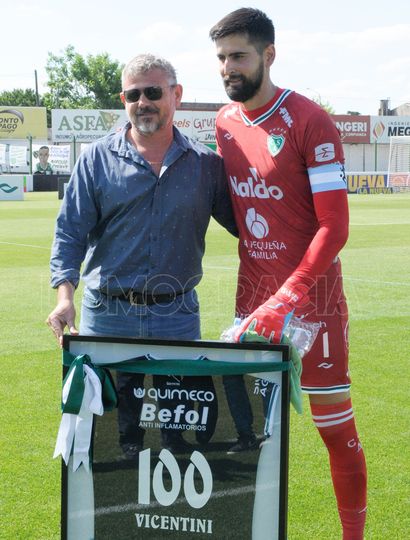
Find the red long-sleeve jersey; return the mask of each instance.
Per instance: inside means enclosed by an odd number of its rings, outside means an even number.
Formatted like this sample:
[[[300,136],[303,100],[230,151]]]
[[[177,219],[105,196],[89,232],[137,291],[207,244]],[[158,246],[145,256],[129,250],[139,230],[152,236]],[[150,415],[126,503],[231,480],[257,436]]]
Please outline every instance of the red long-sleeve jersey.
[[[290,90],[278,89],[273,99],[263,107],[252,111],[246,111],[241,104],[233,103],[222,108],[217,115],[216,132],[219,153],[223,156],[240,236],[239,245],[240,264],[237,294],[237,314],[248,315],[288,280],[309,289],[309,312],[329,313],[343,296],[340,262],[337,255],[348,238],[348,210],[343,151],[339,133],[327,113],[308,99]]]

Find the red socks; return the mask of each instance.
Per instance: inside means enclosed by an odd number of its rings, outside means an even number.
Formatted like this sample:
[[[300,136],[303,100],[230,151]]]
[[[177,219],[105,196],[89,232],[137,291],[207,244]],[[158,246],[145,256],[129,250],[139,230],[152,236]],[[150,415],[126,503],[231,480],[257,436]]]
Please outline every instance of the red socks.
[[[367,478],[365,458],[358,436],[355,425],[351,401],[350,399],[340,403],[320,405],[311,403],[311,408],[313,420],[328,450],[332,478],[340,517],[343,529],[343,540],[363,540],[366,515],[366,494]]]

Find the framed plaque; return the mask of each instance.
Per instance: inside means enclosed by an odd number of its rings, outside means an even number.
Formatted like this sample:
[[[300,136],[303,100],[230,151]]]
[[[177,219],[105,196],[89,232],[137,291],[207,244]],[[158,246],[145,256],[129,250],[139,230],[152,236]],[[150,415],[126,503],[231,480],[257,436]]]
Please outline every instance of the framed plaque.
[[[118,406],[92,416],[90,445],[85,454],[77,430],[71,450],[62,466],[62,520],[61,539],[66,540],[186,539],[247,540],[285,540],[287,527],[288,444],[289,424],[289,351],[287,346],[256,343],[236,344],[208,341],[181,341],[65,336],[63,354],[64,373],[66,382],[75,365],[80,371],[80,381],[93,369],[116,389]],[[255,437],[243,448],[237,446],[238,428],[246,422],[251,423]],[[82,407],[78,415],[68,415],[81,428]],[[76,454],[82,452],[84,461],[78,461]]]

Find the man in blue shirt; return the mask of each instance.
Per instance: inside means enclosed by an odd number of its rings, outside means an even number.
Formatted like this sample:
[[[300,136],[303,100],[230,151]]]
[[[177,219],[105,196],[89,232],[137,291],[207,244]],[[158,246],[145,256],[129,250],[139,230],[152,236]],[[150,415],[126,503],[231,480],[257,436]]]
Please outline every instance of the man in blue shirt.
[[[133,58],[123,70],[121,95],[129,120],[122,130],[102,138],[92,144],[80,155],[72,174],[57,221],[51,259],[51,284],[57,291],[57,305],[46,321],[60,342],[66,325],[72,335],[78,333],[75,323],[74,292],[80,279],[80,267],[83,262],[82,278],[85,284],[81,313],[80,334],[91,335],[200,339],[200,331],[197,295],[194,289],[202,277],[202,259],[205,247],[205,235],[211,216],[235,235],[236,231],[222,160],[208,148],[185,137],[173,125],[174,113],[182,98],[182,87],[177,82],[175,70],[169,62],[161,58],[145,54]],[[142,400],[136,398],[143,383],[141,375],[121,374],[118,378],[120,443],[127,457],[133,457],[141,449],[143,433],[136,420]],[[170,443],[163,432],[163,446],[183,446],[182,436]]]

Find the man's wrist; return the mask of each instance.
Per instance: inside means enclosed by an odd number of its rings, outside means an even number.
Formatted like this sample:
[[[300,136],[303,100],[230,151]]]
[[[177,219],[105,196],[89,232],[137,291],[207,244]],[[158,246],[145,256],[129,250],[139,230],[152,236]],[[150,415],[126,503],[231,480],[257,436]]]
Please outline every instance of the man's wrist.
[[[72,301],[74,296],[75,291],[75,287],[73,283],[69,281],[66,281],[58,285],[57,289],[57,293],[58,301],[68,300]]]
[[[294,278],[290,278],[282,285],[274,296],[278,299],[282,301],[290,306],[290,308],[303,307],[309,303],[309,295],[308,297],[309,287],[304,284],[305,283],[297,282]]]

